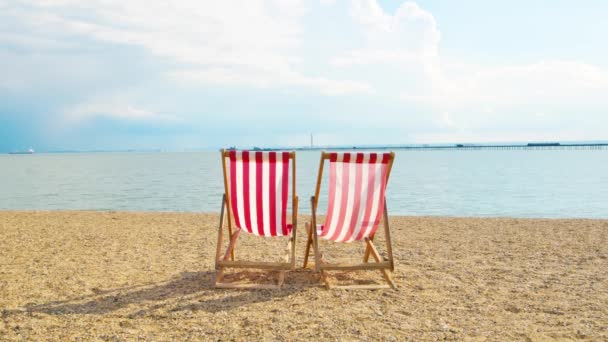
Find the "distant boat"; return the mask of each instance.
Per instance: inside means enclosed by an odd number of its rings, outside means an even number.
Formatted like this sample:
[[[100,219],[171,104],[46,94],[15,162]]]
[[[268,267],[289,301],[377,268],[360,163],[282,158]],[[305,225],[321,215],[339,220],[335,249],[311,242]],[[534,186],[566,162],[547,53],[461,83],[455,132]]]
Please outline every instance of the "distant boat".
[[[26,151],[23,151],[9,152],[9,154],[33,154],[36,152],[31,148]]]

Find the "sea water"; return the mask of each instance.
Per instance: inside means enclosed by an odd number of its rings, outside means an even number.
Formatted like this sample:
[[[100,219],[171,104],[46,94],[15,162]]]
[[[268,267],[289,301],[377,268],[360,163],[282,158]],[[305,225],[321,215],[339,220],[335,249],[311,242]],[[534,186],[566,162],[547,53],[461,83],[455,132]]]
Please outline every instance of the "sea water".
[[[488,217],[608,218],[608,150],[527,150],[417,151],[397,150],[387,192],[387,201],[390,214],[398,215],[467,216]],[[107,210],[142,211],[219,212],[223,187],[220,152],[108,153],[83,153],[16,155],[0,155],[0,210]],[[297,151],[297,193],[300,198],[300,213],[308,214],[310,210],[310,197],[314,191],[318,171],[320,151]],[[320,206],[322,213],[327,202],[321,201]],[[322,195],[326,193],[327,185],[323,184]]]

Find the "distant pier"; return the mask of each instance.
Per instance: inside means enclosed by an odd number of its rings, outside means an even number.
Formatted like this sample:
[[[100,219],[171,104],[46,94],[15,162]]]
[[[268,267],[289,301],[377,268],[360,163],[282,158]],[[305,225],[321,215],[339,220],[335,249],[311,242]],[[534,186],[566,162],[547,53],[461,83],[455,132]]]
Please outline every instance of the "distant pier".
[[[608,150],[608,143],[564,143],[552,142],[550,143],[536,143],[514,144],[444,144],[440,145],[428,144],[397,145],[385,146],[362,146],[340,147],[319,147],[311,148],[305,147],[296,150],[418,150],[422,151],[453,150],[459,151],[474,150]]]
[[[438,150],[599,150],[608,149],[608,143],[588,144],[571,144],[549,143],[529,143],[527,144],[518,144],[484,145],[466,144],[444,145],[436,146],[438,145],[418,146],[402,146],[394,147],[394,149],[415,149]]]

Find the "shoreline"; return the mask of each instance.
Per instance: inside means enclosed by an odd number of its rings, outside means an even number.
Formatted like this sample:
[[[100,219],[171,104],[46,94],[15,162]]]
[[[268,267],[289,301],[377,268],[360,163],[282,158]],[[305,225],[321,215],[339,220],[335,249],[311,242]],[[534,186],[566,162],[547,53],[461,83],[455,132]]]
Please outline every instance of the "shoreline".
[[[211,211],[156,211],[134,210],[114,210],[102,209],[98,210],[90,209],[0,209],[0,214],[17,213],[25,214],[28,213],[44,213],[48,214],[59,213],[96,213],[100,214],[109,213],[117,213],[141,215],[152,215],[156,214],[163,215],[215,215],[219,217],[219,211],[215,212]],[[408,218],[412,219],[416,218],[425,219],[473,219],[471,220],[483,219],[494,220],[492,219],[532,220],[552,220],[556,221],[565,220],[580,220],[603,221],[608,221],[608,217],[550,217],[536,216],[532,217],[516,216],[461,216],[439,215],[415,215],[393,214],[389,213],[389,220],[391,217],[400,218]],[[307,213],[302,213],[300,210],[298,224],[303,226],[304,222],[311,216]]]
[[[587,338],[600,340],[608,337],[608,219],[476,218],[389,216],[396,267],[393,276],[399,290],[363,291],[326,290],[319,286],[319,277],[312,269],[287,272],[284,290],[241,291],[213,289],[215,245],[219,215],[212,213],[175,213],[102,211],[0,211],[0,313],[0,340],[77,339],[142,339],[146,340],[223,339],[247,340],[260,339],[300,340],[313,338],[358,340],[375,339],[530,339],[534,340]],[[257,259],[282,252],[285,244],[244,235],[237,248],[237,257]],[[362,250],[355,244],[338,245],[322,243],[329,259],[359,260]],[[339,282],[381,282],[381,275],[373,272],[335,273],[330,275]],[[301,267],[305,243],[304,224],[307,216],[301,215],[296,248],[296,265]],[[246,271],[247,275],[261,281],[274,281],[265,273]],[[383,249],[382,236],[377,236],[377,246]]]

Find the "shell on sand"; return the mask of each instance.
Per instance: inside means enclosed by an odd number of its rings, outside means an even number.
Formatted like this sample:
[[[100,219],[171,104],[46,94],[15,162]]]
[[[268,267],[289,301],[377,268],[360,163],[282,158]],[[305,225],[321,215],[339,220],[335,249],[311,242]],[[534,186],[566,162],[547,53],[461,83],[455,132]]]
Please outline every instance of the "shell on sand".
[[[252,340],[263,339],[296,340],[314,338],[347,340],[468,339],[534,340],[587,338],[595,340],[608,339],[608,220],[551,220],[537,219],[390,217],[396,268],[393,275],[399,290],[357,291],[327,290],[319,286],[319,276],[309,269],[287,272],[284,290],[213,290],[215,245],[217,236],[218,214],[91,212],[0,212],[0,340],[210,340]],[[280,258],[285,249],[285,240],[260,238],[243,235],[237,247],[237,257],[252,260]],[[330,259],[359,261],[363,252],[362,245],[325,243],[321,246]],[[332,278],[340,283],[382,282],[380,272],[332,273]],[[242,281],[273,282],[275,275],[257,271],[244,271],[229,275],[229,279]],[[300,219],[297,244],[297,262],[301,266],[305,239],[303,215]],[[380,233],[376,245],[384,247]]]

